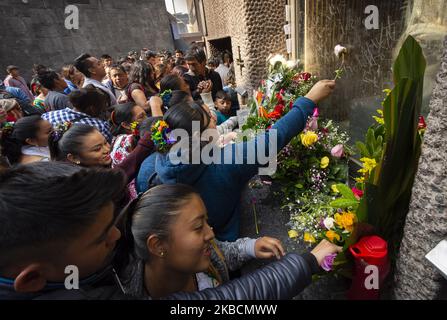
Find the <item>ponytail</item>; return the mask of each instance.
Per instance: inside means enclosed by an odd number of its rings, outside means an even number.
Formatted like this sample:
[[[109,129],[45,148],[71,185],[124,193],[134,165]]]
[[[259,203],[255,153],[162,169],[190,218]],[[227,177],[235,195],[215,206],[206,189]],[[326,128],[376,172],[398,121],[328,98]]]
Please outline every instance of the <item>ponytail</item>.
[[[39,115],[32,115],[20,119],[14,124],[9,124],[2,129],[1,142],[0,140],[1,150],[1,154],[7,158],[11,165],[19,163],[22,155],[22,147],[27,144],[26,140],[36,138],[39,129],[39,125],[40,121],[43,121]]]

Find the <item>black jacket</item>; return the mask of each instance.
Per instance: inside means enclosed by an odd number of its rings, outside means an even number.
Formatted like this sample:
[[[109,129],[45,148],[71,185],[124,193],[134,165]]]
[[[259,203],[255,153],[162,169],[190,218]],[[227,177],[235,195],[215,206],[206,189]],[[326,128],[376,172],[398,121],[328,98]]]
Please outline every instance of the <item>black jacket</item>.
[[[302,255],[291,253],[281,259],[240,278],[236,279],[214,288],[192,293],[176,293],[166,298],[170,300],[280,300],[291,299],[312,282],[312,274],[320,271],[316,258],[308,252]],[[130,299],[121,290],[118,282],[112,283],[114,272],[111,268],[103,272],[104,276],[98,277],[100,281],[82,286],[80,290],[55,289],[33,294],[22,294],[15,292],[12,285],[0,282],[0,300],[28,300],[32,299],[43,300],[105,300]]]

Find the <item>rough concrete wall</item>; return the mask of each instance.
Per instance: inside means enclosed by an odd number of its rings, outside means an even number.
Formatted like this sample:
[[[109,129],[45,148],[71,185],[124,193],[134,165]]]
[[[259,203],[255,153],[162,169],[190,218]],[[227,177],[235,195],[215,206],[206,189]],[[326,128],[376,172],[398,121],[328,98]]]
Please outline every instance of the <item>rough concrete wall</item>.
[[[238,45],[241,49],[241,56],[245,63],[245,67],[241,74],[239,66],[235,65],[237,84],[246,86],[248,88],[256,88],[265,76],[266,72],[266,58],[272,53],[286,53],[285,36],[283,30],[283,26],[285,23],[285,8],[286,0],[204,0],[204,8],[207,26],[207,40],[226,37],[231,37],[233,49],[233,56],[235,60],[238,58]]]
[[[156,49],[173,49],[173,42],[165,6],[164,0],[28,0],[27,4],[17,0],[1,0],[0,5],[0,29],[2,44],[0,48],[0,75],[4,77],[6,65],[15,64],[21,67],[24,74],[29,75],[33,63],[40,63],[58,68],[65,62],[70,61],[82,52],[88,52],[95,55],[107,53],[115,57],[126,54],[129,50],[139,50],[144,47]],[[64,26],[66,16],[64,12],[65,7],[70,4],[78,5],[79,11],[79,30],[67,30]]]
[[[437,83],[430,104],[430,113],[427,120],[427,126],[418,172],[416,177],[410,209],[407,217],[401,249],[397,263],[395,295],[396,299],[433,299],[440,298],[447,299],[447,281],[438,272],[424,257],[433,248],[442,240],[447,238],[447,146],[445,142],[447,138],[447,36],[444,42],[444,52],[442,60],[441,69],[438,74]]]
[[[244,60],[246,60],[246,53],[248,50],[248,30],[245,19],[245,4],[243,0],[204,0],[203,3],[207,29],[207,34],[206,39],[209,40],[227,37],[231,37],[232,45],[232,53],[235,61],[238,57],[238,45],[241,49],[241,55]],[[241,74],[239,67],[235,65],[237,85],[244,85],[249,79],[246,67]],[[213,49],[208,44],[208,47],[214,54]]]
[[[385,87],[389,87],[393,54],[396,44],[401,36],[404,25],[405,0],[377,0],[373,1],[367,0],[306,0],[306,42],[305,59],[306,69],[322,78],[334,79],[335,75],[334,71],[339,68],[340,64],[333,53],[335,45],[340,44],[345,46],[349,49],[350,53],[346,58],[344,77],[339,81],[337,92],[329,101],[330,108],[324,110],[328,116],[337,120],[349,120],[350,108],[349,102],[355,98],[362,98],[378,95]],[[378,30],[367,30],[364,25],[364,20],[367,16],[364,12],[367,5],[376,5],[379,10],[379,17],[380,21]],[[375,110],[381,105],[372,106]]]

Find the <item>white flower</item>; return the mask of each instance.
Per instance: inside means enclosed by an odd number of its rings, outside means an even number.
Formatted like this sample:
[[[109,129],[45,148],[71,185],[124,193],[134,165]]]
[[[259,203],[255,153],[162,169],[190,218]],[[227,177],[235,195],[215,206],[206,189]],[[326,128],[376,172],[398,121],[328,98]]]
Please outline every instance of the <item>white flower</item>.
[[[293,69],[299,64],[299,61],[288,60],[287,62],[286,60],[286,65],[288,68]]]
[[[346,54],[347,52],[347,48],[342,46],[338,44],[339,45],[336,45],[334,49],[334,54],[338,57],[336,58],[340,58],[342,54]]]
[[[276,55],[271,58],[270,58],[269,62],[273,67],[277,62],[281,62],[284,66],[286,64],[286,60],[283,55],[280,55],[278,54]]]
[[[330,230],[334,227],[335,219],[329,217],[325,219],[324,219],[323,223],[325,227],[329,230]]]

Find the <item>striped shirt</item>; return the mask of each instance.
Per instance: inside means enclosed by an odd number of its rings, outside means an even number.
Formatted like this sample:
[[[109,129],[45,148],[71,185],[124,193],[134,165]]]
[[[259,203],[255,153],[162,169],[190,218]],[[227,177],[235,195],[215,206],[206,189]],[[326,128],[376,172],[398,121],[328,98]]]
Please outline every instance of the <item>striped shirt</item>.
[[[110,131],[110,124],[107,122],[97,118],[94,118],[84,113],[80,112],[74,110],[69,108],[65,108],[65,109],[48,112],[43,114],[42,117],[45,120],[49,121],[52,125],[54,127],[60,124],[67,122],[77,123],[81,123],[96,127],[105,137],[110,144],[113,137]]]

